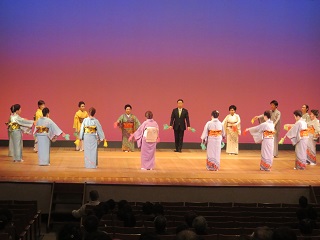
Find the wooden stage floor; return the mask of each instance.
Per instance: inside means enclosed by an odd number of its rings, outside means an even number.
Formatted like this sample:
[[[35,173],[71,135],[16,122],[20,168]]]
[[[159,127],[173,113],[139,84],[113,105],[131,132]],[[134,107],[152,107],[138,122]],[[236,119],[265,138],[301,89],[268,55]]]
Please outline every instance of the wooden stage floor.
[[[259,171],[260,154],[260,150],[244,150],[240,151],[239,155],[229,155],[222,151],[221,160],[221,169],[217,172],[207,171],[205,163],[206,156],[206,152],[201,150],[186,149],[181,153],[176,153],[168,149],[157,149],[156,156],[156,167],[153,171],[140,170],[140,151],[126,153],[121,151],[121,149],[110,148],[104,149],[99,147],[99,165],[97,169],[84,169],[83,152],[77,152],[72,148],[67,148],[57,147],[51,148],[51,166],[38,166],[37,155],[32,148],[24,148],[23,155],[24,162],[20,163],[14,163],[11,157],[7,156],[7,147],[0,147],[0,182],[52,182],[75,183],[117,184],[136,185],[161,185],[190,186],[306,186],[311,185],[316,186],[320,186],[320,165],[314,166],[307,166],[307,169],[302,171],[294,170],[294,151],[280,151],[279,158],[274,159],[273,167],[271,172]]]

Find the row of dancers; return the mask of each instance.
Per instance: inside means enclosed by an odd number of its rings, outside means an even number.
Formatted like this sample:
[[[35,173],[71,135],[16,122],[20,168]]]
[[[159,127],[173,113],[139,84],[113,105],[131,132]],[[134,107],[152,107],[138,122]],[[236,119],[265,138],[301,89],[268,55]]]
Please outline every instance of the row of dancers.
[[[13,156],[13,161],[22,162],[22,133],[31,133],[31,127],[35,125],[33,133],[35,137],[35,146],[34,150],[38,153],[39,165],[50,165],[50,141],[55,141],[60,135],[68,140],[70,135],[65,133],[49,118],[50,112],[41,99],[38,103],[38,109],[33,120],[28,120],[20,117],[21,107],[18,103],[11,107],[11,115],[8,123],[9,143],[9,155]],[[114,128],[120,128],[122,132],[122,151],[134,151],[134,138],[141,149],[141,169],[154,169],[156,143],[159,142],[159,126],[153,119],[153,114],[150,110],[145,113],[146,120],[141,124],[137,117],[131,113],[132,107],[128,104],[124,106],[125,111],[114,124]],[[219,111],[213,111],[211,121],[207,122],[201,137],[202,145],[207,151],[207,169],[217,171],[220,167],[221,141],[226,135],[227,141],[226,153],[231,154],[238,154],[238,139],[241,134],[240,117],[236,112],[237,108],[232,104],[229,108],[229,113],[222,122],[218,121]],[[316,165],[316,143],[319,138],[319,131],[318,110],[313,110],[308,114],[308,105],[303,105],[301,110],[296,110],[294,113],[296,124],[286,124],[285,128],[289,132],[284,136],[289,138],[295,146],[296,158],[295,169],[305,169],[306,164]],[[97,147],[100,141],[104,141],[104,146],[108,146],[100,122],[94,117],[96,112],[95,108],[90,108],[88,113],[85,109],[85,104],[82,100],[78,105],[79,109],[75,114],[73,127],[76,138],[76,150],[84,150],[85,168],[96,168],[98,163]],[[278,157],[278,149],[281,113],[277,108],[279,103],[275,100],[270,102],[271,110],[266,111],[261,115],[256,116],[252,119],[252,123],[258,119],[260,125],[246,129],[243,134],[250,131],[256,143],[261,143],[261,155],[260,170],[270,171],[274,157]],[[178,99],[176,108],[172,111],[170,123],[167,129],[174,129],[176,152],[182,152],[183,134],[186,129],[191,130],[188,110],[183,107],[183,99]]]

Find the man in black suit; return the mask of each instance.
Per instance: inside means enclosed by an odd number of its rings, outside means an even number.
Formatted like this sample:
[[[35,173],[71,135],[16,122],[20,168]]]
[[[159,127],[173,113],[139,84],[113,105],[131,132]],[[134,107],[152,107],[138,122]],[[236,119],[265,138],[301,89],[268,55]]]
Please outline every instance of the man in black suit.
[[[184,132],[186,129],[186,125],[189,131],[190,129],[190,124],[188,110],[184,108],[183,107],[183,99],[178,99],[177,102],[178,107],[172,110],[170,125],[169,129],[174,129],[175,143],[175,152],[181,152],[182,147],[183,143]]]

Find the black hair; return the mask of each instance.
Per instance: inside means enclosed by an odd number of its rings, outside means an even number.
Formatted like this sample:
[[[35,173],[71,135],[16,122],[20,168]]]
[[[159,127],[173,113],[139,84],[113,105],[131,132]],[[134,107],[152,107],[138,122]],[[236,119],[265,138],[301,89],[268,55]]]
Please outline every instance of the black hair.
[[[93,107],[92,106],[89,110],[90,117],[91,115],[93,117],[95,115],[96,111],[97,110]]]
[[[314,114],[317,119],[319,115],[319,110],[312,109],[311,112],[312,113]]]
[[[12,108],[11,112],[12,110],[12,113],[14,113],[19,110],[20,110],[21,107],[20,104],[15,104],[10,108]]]
[[[270,110],[269,112],[268,110],[264,112],[264,116],[266,116],[269,120],[271,117],[271,115]]]
[[[274,104],[277,108],[278,106],[278,102],[275,100],[273,100],[269,103],[272,104]]]
[[[237,109],[237,107],[235,105],[231,105],[230,107],[229,105],[229,112],[232,108],[235,112]]]
[[[45,107],[42,111],[43,116],[46,117],[47,115],[48,113],[49,115],[50,110],[49,112],[49,108]]]
[[[78,108],[79,106],[80,108],[83,103],[85,106],[85,102],[84,101],[80,101],[78,104]]]
[[[165,216],[161,215],[157,216],[154,220],[154,226],[157,233],[161,233],[165,231],[167,223],[167,220]]]
[[[180,101],[183,103],[184,102],[183,99],[179,99],[178,98],[177,103]]]
[[[306,107],[306,112],[310,111],[309,110],[309,106],[306,104],[302,105]]]
[[[11,113],[14,113],[14,110],[13,112],[14,108],[14,106],[13,104],[10,108]]]
[[[302,111],[300,110],[296,110],[292,113],[297,117],[299,117],[297,116],[302,117]]]
[[[91,200],[93,201],[97,201],[99,198],[99,194],[97,190],[93,190],[91,191],[90,191],[89,195]]]
[[[38,107],[39,107],[44,104],[46,103],[42,100],[39,100],[38,103]]]
[[[218,118],[219,116],[219,112],[217,110],[213,110],[211,114],[211,116],[215,117],[213,118]]]
[[[130,107],[131,110],[132,108],[133,107],[129,104],[127,104],[124,106],[124,110],[126,110],[126,108]]]
[[[145,113],[145,117],[148,119],[152,119],[153,117],[153,113],[150,111],[148,111]]]

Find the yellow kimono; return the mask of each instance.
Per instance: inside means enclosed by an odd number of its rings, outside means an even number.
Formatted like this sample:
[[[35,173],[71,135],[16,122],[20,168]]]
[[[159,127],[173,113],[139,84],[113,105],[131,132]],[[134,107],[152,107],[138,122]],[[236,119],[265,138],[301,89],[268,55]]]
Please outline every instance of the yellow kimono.
[[[34,116],[34,121],[36,122],[41,118],[43,117],[43,114],[41,109],[39,108],[38,108]],[[37,152],[38,152],[38,143],[37,138],[38,137],[34,136],[35,141],[34,144],[34,151]]]
[[[42,110],[39,108],[38,108],[34,116],[34,120],[36,121],[39,120],[42,116],[43,118]]]
[[[76,150],[82,150],[83,148],[82,143],[79,137],[79,135],[81,128],[82,123],[84,119],[88,117],[88,113],[85,111],[78,110],[75,115],[74,118],[73,129],[74,127],[75,131],[74,134],[76,138],[76,141],[74,142],[76,146]]]

